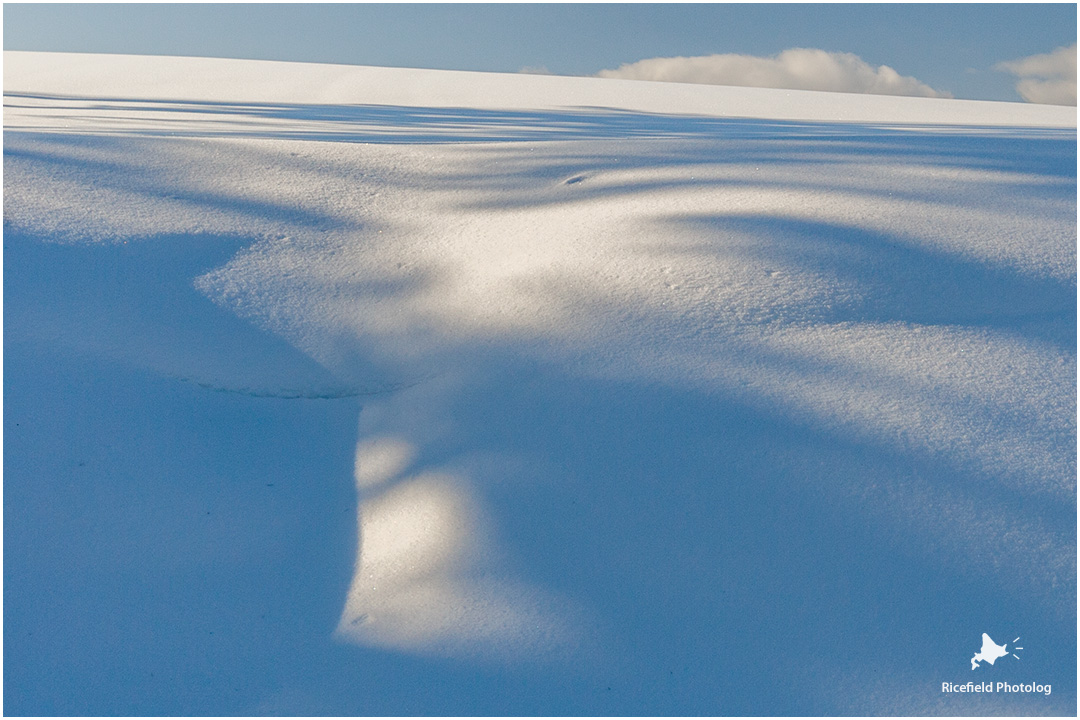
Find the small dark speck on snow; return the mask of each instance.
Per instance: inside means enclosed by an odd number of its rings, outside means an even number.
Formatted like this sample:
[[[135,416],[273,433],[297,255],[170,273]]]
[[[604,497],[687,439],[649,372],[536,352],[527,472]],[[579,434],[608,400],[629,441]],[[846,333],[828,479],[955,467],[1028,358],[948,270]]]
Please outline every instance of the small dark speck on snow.
[[[586,176],[582,175],[577,175],[566,180],[564,184],[569,185],[579,183],[586,179]]]

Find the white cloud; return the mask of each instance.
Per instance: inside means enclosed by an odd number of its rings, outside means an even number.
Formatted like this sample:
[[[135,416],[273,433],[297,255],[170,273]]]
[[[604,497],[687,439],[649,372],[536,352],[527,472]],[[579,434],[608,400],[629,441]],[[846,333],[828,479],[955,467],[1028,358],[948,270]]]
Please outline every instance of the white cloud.
[[[1021,97],[1028,102],[1037,103],[1075,106],[1077,102],[1077,43],[1070,46],[1058,48],[1050,53],[1034,55],[1012,61],[999,63],[995,69],[1013,74],[1020,79],[1017,83],[1016,88]]]
[[[654,58],[623,65],[615,70],[604,70],[597,74],[601,77],[675,82],[877,94],[931,97],[952,97],[949,93],[937,91],[912,77],[902,76],[891,67],[883,65],[875,68],[854,54],[829,52],[820,49],[792,48],[772,57],[726,54],[692,57]]]

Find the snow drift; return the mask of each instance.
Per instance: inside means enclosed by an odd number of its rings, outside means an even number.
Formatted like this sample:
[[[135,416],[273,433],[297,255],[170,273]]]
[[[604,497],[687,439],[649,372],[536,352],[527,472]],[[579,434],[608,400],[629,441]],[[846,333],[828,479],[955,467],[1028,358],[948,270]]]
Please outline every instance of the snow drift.
[[[8,714],[1071,714],[1075,712],[1076,111],[1027,105],[547,77],[195,59],[5,53],[5,700]],[[982,635],[1025,639],[1023,661],[1005,657],[978,678],[1053,685],[1052,695],[942,693],[942,684],[972,680],[969,661]]]

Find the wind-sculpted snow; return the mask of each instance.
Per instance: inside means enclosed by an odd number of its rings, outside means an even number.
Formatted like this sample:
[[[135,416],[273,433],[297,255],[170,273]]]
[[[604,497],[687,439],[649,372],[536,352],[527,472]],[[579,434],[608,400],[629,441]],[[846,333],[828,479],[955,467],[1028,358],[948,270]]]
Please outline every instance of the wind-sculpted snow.
[[[1003,121],[1013,107],[938,100],[925,125],[889,117],[895,99],[837,98],[845,123],[804,116],[782,90],[758,100],[784,112],[737,118],[677,104],[659,113],[651,84],[619,83],[625,104],[558,108],[536,103],[452,107],[492,78],[451,73],[437,102],[420,70],[413,101],[393,106],[381,72],[370,68],[371,99],[283,98],[268,91],[174,95],[107,77],[69,97],[50,55],[38,88],[25,68],[5,96],[6,704],[14,714],[1074,714],[1076,699],[1076,123],[1059,127],[1055,108],[1019,128]],[[1022,681],[1053,684],[1050,696],[943,694],[941,682],[967,682],[971,649],[983,634],[1026,638]],[[593,84],[542,85],[579,95]],[[312,67],[311,83],[338,76]],[[966,121],[942,125],[950,106]]]

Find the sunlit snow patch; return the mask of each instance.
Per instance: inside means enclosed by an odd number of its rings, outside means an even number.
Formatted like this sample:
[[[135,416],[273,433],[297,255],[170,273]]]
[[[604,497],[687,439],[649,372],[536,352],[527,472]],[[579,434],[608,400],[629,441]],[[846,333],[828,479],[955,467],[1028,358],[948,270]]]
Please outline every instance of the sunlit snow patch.
[[[336,631],[338,639],[363,645],[431,655],[510,659],[522,656],[540,660],[556,649],[569,647],[570,633],[555,613],[553,599],[538,589],[510,579],[499,571],[493,535],[481,504],[465,478],[449,472],[428,472],[391,482],[396,474],[407,466],[414,450],[408,442],[395,438],[379,438],[358,444],[355,477],[359,494],[357,563],[345,607]]]

